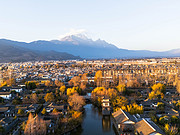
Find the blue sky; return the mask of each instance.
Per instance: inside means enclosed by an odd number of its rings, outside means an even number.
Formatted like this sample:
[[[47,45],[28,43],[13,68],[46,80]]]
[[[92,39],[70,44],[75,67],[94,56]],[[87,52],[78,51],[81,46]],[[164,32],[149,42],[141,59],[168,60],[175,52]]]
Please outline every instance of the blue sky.
[[[180,48],[180,0],[0,0],[0,38],[4,38],[21,41],[26,41],[28,42],[36,40],[45,40],[58,39],[62,35],[70,31],[77,32],[84,32],[91,38],[95,40],[99,38],[116,45],[120,48],[140,50],[152,50],[161,51]]]

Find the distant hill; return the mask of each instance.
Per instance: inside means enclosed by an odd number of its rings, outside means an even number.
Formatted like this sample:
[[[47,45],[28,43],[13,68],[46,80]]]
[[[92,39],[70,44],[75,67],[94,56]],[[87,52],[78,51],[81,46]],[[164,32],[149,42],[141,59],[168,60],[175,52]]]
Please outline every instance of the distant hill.
[[[0,40],[0,62],[18,62],[33,61],[50,60],[61,60],[78,59],[82,59],[79,57],[77,57],[67,53],[62,52],[50,51],[38,51],[30,50],[26,48],[20,47],[15,45],[16,42],[13,41],[12,45],[11,42],[8,41],[7,45],[3,40],[3,44]]]
[[[49,41],[41,40],[30,42],[31,43],[13,41],[4,39],[0,39],[0,47],[4,46],[3,45],[8,47],[8,44],[12,49],[9,50],[5,49],[7,53],[11,51],[10,55],[5,55],[6,53],[2,51],[4,53],[0,55],[1,60],[3,60],[7,59],[11,60],[11,59],[15,61],[17,59],[26,60],[37,60],[42,59],[40,60],[61,59],[76,59],[80,58],[91,59],[112,58],[134,58],[155,57],[169,57],[180,56],[180,49],[176,49],[168,51],[162,52],[151,51],[145,50],[133,50],[121,49],[112,44],[110,44],[103,40],[98,40],[94,41],[90,39],[83,35],[71,35],[63,38],[59,40],[53,40]],[[19,50],[15,52],[15,49]],[[21,56],[17,54],[21,54],[23,56]],[[13,52],[14,52],[16,53],[12,54],[11,53]],[[66,53],[61,53],[64,52]]]

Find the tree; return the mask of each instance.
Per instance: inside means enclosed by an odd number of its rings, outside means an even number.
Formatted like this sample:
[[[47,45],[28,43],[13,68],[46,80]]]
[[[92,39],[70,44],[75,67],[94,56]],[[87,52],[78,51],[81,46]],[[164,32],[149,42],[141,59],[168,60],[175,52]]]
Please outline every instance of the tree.
[[[82,114],[81,112],[75,111],[74,112],[72,115],[72,118],[76,119],[80,117]]]
[[[133,115],[134,114],[142,114],[143,112],[143,106],[140,106],[135,103],[125,106],[122,106],[121,109],[126,111]]]
[[[22,115],[24,114],[24,111],[22,109],[18,109],[18,110],[17,114]]]
[[[97,87],[103,86],[102,85],[102,71],[100,70],[98,70],[95,75],[95,80],[93,80],[97,83]]]
[[[159,91],[164,94],[165,92],[165,85],[160,83],[156,84],[155,84],[151,87],[153,91],[157,92],[158,91]]]
[[[164,109],[165,106],[164,103],[160,102],[157,103],[157,108],[162,111],[164,111],[165,107]]]
[[[126,89],[125,85],[121,84],[120,84],[116,87],[118,91],[118,92],[122,93],[126,91]]]
[[[53,102],[54,100],[54,96],[52,92],[51,93],[47,93],[44,98],[46,102]]]
[[[48,79],[45,83],[45,86],[48,87],[53,86],[53,82],[49,80]]]
[[[65,85],[64,85],[59,88],[60,92],[60,95],[64,94],[66,89]]]
[[[43,110],[42,109],[41,114],[45,115],[46,113],[46,109],[44,107]]]
[[[177,124],[178,122],[178,117],[176,116],[171,116],[171,123],[173,124]]]
[[[7,85],[10,86],[15,85],[16,82],[14,78],[9,78],[11,79],[6,80]]]
[[[33,118],[33,115],[30,113],[28,117],[28,118],[27,122],[25,126],[24,133],[26,135],[44,135],[46,134],[46,130],[47,130],[45,121],[42,119],[37,115]]]
[[[107,90],[103,87],[97,87],[92,91],[92,95],[99,96],[104,96],[107,92]]]
[[[35,89],[37,84],[37,82],[33,81],[29,81],[25,83],[27,89]]]
[[[27,135],[31,135],[35,134],[34,127],[34,122],[33,115],[30,113],[28,117],[28,119],[24,130],[24,134]]]
[[[87,89],[86,88],[86,84],[87,86],[88,79],[86,74],[83,74],[81,77],[81,81],[80,88],[83,90]]]
[[[180,92],[180,80],[177,81],[176,89],[179,94]]]
[[[165,89],[165,85],[160,83],[156,84],[155,84],[150,88],[152,88],[152,92],[150,93],[149,94],[149,99],[160,98],[164,98]]]
[[[69,105],[73,108],[72,109],[77,111],[77,110],[81,109],[84,104],[85,106],[85,101],[83,97],[78,95],[78,93],[74,93],[73,95],[69,96],[68,101]]]
[[[159,123],[163,125],[166,125],[164,124],[168,123],[168,116],[164,116],[159,118]]]
[[[4,100],[1,96],[0,99],[0,103],[4,103]]]
[[[79,87],[74,87],[72,88],[68,88],[67,91],[67,96],[69,96],[75,93],[77,93],[81,94],[82,91],[81,90]]]
[[[58,87],[59,87],[63,86],[63,82],[60,81],[56,79],[55,81],[55,85]]]
[[[59,112],[55,107],[52,112],[53,113],[58,113]]]
[[[107,94],[111,100],[117,97],[117,91],[114,89],[109,88],[107,92]]]
[[[34,104],[38,103],[38,99],[39,100],[36,93],[32,93],[34,94],[31,94],[31,102]]]
[[[113,107],[115,108],[119,108],[123,106],[126,106],[128,102],[126,98],[122,96],[118,96],[113,100],[111,102]]]
[[[69,82],[69,84],[75,87],[79,86],[78,87],[80,86],[80,82],[81,80],[79,76],[74,76]]]

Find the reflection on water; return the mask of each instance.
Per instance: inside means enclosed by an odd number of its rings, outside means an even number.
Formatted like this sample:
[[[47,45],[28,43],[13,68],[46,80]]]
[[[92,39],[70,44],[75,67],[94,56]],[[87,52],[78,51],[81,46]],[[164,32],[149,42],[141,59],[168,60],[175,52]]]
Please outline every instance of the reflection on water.
[[[111,130],[111,123],[110,116],[104,116],[102,119],[102,125],[103,131],[107,132],[106,131],[108,132],[109,131]]]
[[[71,132],[70,134],[73,135],[115,135],[114,129],[112,127],[111,117],[109,116],[103,117],[101,113],[101,111],[96,108],[91,104],[87,104],[85,107],[85,112],[83,116],[83,122],[81,126],[76,129],[76,130]]]

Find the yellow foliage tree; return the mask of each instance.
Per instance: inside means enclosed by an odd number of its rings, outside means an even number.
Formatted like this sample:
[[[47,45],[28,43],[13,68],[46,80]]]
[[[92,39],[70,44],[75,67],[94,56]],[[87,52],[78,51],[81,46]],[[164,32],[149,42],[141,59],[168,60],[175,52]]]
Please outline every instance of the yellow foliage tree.
[[[123,93],[126,89],[125,85],[121,84],[120,84],[116,87],[118,91],[118,92]]]
[[[47,93],[44,98],[46,102],[53,102],[54,100],[54,96],[52,92],[51,93]]]

